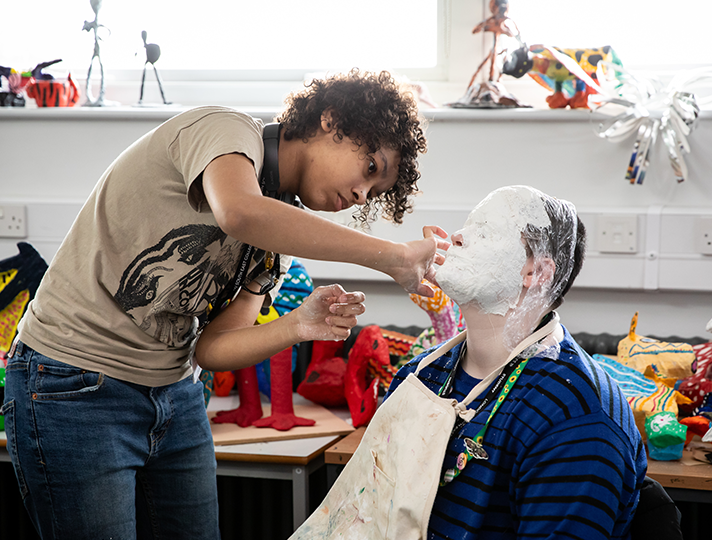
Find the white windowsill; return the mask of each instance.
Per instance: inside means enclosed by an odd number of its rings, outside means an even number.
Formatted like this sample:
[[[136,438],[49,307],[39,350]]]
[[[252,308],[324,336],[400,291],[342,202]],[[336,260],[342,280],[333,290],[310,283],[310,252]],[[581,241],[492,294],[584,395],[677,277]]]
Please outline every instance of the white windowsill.
[[[104,121],[108,120],[127,121],[135,120],[144,121],[158,120],[162,121],[194,106],[166,105],[149,106],[83,107],[79,106],[68,108],[38,108],[34,107],[16,108],[0,108],[0,119],[15,120],[69,120]],[[504,121],[565,122],[590,122],[593,114],[595,119],[602,119],[603,115],[585,110],[558,110],[526,108],[516,109],[478,109],[428,108],[421,108],[421,114],[429,121],[460,122]],[[281,111],[281,107],[253,106],[233,107],[259,118],[270,119]],[[712,110],[703,110],[700,114],[700,120],[712,120]]]

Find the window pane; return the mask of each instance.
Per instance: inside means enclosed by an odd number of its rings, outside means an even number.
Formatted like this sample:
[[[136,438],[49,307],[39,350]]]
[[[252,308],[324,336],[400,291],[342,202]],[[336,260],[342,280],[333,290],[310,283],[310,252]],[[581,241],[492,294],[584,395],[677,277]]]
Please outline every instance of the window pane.
[[[708,0],[600,0],[586,2],[569,0],[511,0],[509,15],[517,23],[523,39],[530,45],[540,43],[563,48],[581,48],[611,45],[625,66],[633,68],[668,68],[689,67],[712,63],[706,36],[712,15],[712,2]]]
[[[437,64],[437,0],[359,0],[202,0],[198,2],[179,0],[104,0],[99,12],[101,57],[106,69],[141,69],[146,59],[140,32],[147,30],[148,42],[160,45],[161,55],[157,68],[168,70],[348,69],[355,66],[363,68],[428,68]],[[94,32],[81,31],[84,20],[93,21],[94,15],[89,0],[58,1],[54,0],[14,1],[3,6],[3,19],[14,24],[4,24],[0,37],[0,59],[15,69],[30,69],[40,62],[63,57],[62,68],[83,74],[88,68],[94,48]]]

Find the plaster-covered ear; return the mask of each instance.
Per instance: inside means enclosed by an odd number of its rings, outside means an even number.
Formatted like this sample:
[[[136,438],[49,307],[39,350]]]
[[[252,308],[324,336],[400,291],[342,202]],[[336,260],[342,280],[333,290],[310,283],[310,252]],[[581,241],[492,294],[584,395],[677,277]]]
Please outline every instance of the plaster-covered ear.
[[[547,257],[539,258],[535,259],[530,257],[527,260],[522,271],[523,279],[523,287],[528,289],[536,285],[544,285],[545,283],[553,281],[556,269],[556,265],[553,260]]]
[[[524,266],[522,269],[521,274],[523,278],[522,286],[526,289],[530,288],[532,283],[534,271],[534,262],[532,256],[528,257]]]
[[[552,259],[548,258],[541,258],[536,261],[537,265],[536,270],[536,274],[538,278],[538,285],[542,285],[553,282],[555,274],[556,268],[556,264]]]

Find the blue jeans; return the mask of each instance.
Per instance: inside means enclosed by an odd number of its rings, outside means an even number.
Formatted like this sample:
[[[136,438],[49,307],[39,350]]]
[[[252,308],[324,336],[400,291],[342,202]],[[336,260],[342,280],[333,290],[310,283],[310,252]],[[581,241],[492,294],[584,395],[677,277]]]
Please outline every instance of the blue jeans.
[[[153,388],[116,380],[96,372],[89,372],[51,359],[18,342],[14,355],[8,360],[3,413],[5,417],[8,448],[26,508],[43,540],[158,539],[214,540],[219,538],[215,453],[200,384],[193,384],[191,377],[167,386]]]

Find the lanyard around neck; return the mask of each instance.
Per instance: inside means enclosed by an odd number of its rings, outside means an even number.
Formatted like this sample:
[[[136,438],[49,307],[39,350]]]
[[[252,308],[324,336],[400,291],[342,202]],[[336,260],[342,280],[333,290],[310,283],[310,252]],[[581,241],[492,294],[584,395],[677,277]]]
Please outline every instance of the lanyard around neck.
[[[453,432],[460,429],[490,402],[486,397],[476,410],[469,410],[465,412],[461,409],[470,403],[497,378],[497,382],[487,394],[495,393],[503,380],[505,383],[486,423],[474,439],[466,438],[465,443],[467,451],[458,457],[457,469],[450,469],[445,473],[442,485],[449,482],[459,474],[471,459],[489,459],[482,445],[486,429],[501,404],[506,398],[522,372],[529,358],[519,358],[520,354],[533,344],[537,343],[553,333],[558,328],[560,319],[556,312],[552,312],[543,319],[542,325],[514,348],[501,368],[496,369],[477,384],[456,408],[460,408]],[[465,330],[453,338],[421,361],[416,369],[416,375],[425,367],[459,343],[465,340],[467,331]],[[515,365],[514,372],[502,377],[503,373]]]
[[[530,358],[524,358],[516,357],[504,369],[491,389],[475,410],[475,415],[484,410],[494,397],[500,387],[499,394],[487,419],[474,438],[464,438],[465,447],[467,451],[458,456],[456,468],[451,468],[446,471],[440,484],[442,486],[455,479],[472,459],[488,459],[488,455],[483,446],[484,435],[493,417],[514,386]],[[458,417],[451,437],[464,426],[467,422]]]
[[[480,413],[488,406],[498,393],[502,391],[507,381],[516,368],[523,359],[518,356],[513,358],[504,366],[487,393],[480,403],[473,411],[472,416],[473,417]],[[447,397],[451,392],[455,375],[462,359],[465,356],[467,344],[464,342],[455,364],[451,370],[445,382],[441,387],[438,396],[443,397]],[[451,437],[467,423],[467,420],[457,416]]]

